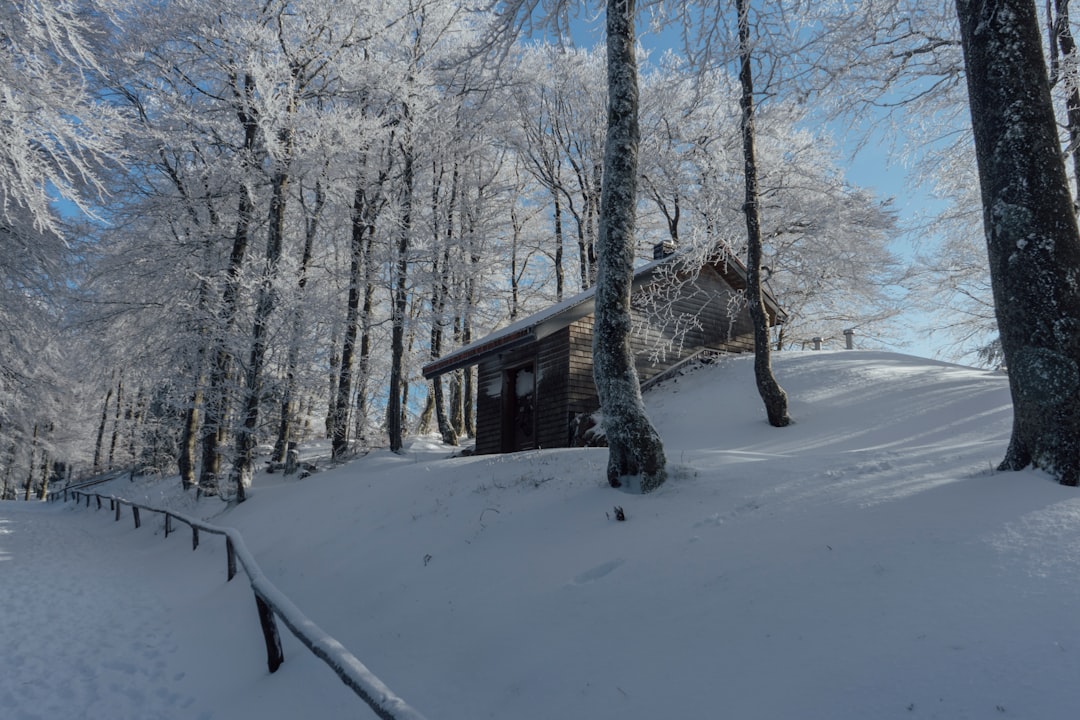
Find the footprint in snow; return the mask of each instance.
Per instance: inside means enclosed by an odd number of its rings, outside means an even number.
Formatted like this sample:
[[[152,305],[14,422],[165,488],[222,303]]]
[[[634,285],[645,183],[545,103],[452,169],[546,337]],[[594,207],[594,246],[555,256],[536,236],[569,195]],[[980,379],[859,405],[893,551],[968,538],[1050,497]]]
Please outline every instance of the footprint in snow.
[[[581,585],[593,582],[606,576],[617,569],[625,563],[625,559],[617,559],[603,563],[576,576],[572,582],[576,585]]]

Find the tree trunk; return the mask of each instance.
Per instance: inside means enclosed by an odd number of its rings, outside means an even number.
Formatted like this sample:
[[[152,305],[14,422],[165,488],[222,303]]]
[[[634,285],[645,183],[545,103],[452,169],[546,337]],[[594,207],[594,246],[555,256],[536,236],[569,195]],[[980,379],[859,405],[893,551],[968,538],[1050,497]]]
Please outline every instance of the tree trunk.
[[[240,182],[236,225],[219,315],[219,335],[215,340],[214,362],[205,398],[202,443],[202,460],[198,484],[202,494],[217,494],[222,462],[221,450],[227,435],[226,420],[229,414],[231,401],[229,387],[233,372],[233,357],[227,345],[227,336],[235,324],[240,291],[240,281],[255,210],[254,203],[246,183]],[[242,152],[242,166],[247,169],[254,165],[259,128],[257,117],[249,110],[255,89],[255,79],[249,75],[245,75],[243,89],[236,90],[248,100],[236,110],[244,135],[244,142]]]
[[[262,389],[262,376],[267,348],[268,324],[277,304],[277,293],[274,287],[284,244],[285,216],[293,136],[290,130],[284,130],[283,135],[284,152],[279,168],[272,177],[265,260],[255,311],[250,351],[245,373],[243,422],[236,435],[236,455],[230,477],[236,487],[236,501],[242,503],[246,498],[246,489],[250,487],[254,471],[254,450],[256,445],[259,412]]]
[[[659,487],[666,479],[665,458],[661,441],[646,415],[629,340],[631,326],[630,298],[634,253],[635,211],[637,195],[639,130],[638,117],[638,90],[634,22],[636,13],[634,0],[607,0],[607,31],[608,115],[600,222],[594,341],[594,378],[604,418],[604,426],[609,447],[607,478],[613,488],[638,477],[640,492],[646,493]]]
[[[448,269],[449,263],[449,249],[445,249],[442,256],[442,268],[436,259],[433,269],[434,284],[431,301],[432,313],[432,323],[430,341],[430,355],[433,361],[441,357],[444,331],[445,299],[449,291]],[[444,443],[454,446],[458,445],[457,435],[449,420],[441,376],[437,376],[431,380],[431,388],[433,399],[433,408],[440,436]]]
[[[122,417],[123,385],[122,371],[117,383],[116,403],[113,428],[107,462],[107,469],[112,470],[114,466],[115,454],[120,428]]]
[[[556,280],[556,302],[562,302],[564,294],[565,277],[563,264],[564,248],[564,240],[561,205],[558,191],[552,188],[552,193],[554,205],[554,227],[555,251],[553,260]]]
[[[195,460],[197,449],[199,414],[199,407],[202,403],[203,393],[201,386],[203,379],[200,371],[196,381],[198,387],[191,395],[189,407],[185,409],[177,461],[183,489],[188,490],[196,486]]]
[[[404,377],[405,329],[408,312],[408,256],[412,226],[412,204],[414,188],[414,153],[411,138],[402,143],[403,164],[402,177],[402,196],[392,291],[391,319],[392,323],[391,348],[391,368],[386,419],[391,452],[399,453],[403,447],[403,412],[404,408],[403,393],[406,389]],[[404,122],[409,122],[408,113]]]
[[[356,340],[360,317],[361,285],[367,273],[366,265],[367,247],[375,230],[373,210],[365,190],[359,184],[354,191],[350,251],[350,279],[344,332],[336,390],[329,428],[332,441],[332,458],[339,461],[348,450],[348,417],[352,394],[352,378]]]
[[[313,253],[314,243],[318,230],[320,217],[325,203],[321,182],[315,181],[315,203],[312,209],[307,211],[306,202],[302,202],[305,208],[305,224],[304,243],[297,281],[297,298],[292,313],[289,347],[287,356],[285,386],[280,405],[280,414],[273,458],[277,462],[284,462],[288,446],[295,433],[293,426],[295,419],[297,403],[295,399],[300,350],[303,334],[303,321],[304,315],[302,307],[303,296],[308,282],[308,269]]]
[[[32,444],[30,454],[28,475],[25,485],[25,490],[24,501],[29,501],[31,496],[31,492],[34,470],[34,466],[38,444],[39,430],[39,426],[36,422],[33,429]]]
[[[1041,468],[1065,485],[1077,485],[1080,480],[1080,296],[1075,289],[1080,266],[1080,242],[1060,146],[1034,6],[1028,0],[957,0],[983,206],[983,214],[996,314],[1009,377],[1014,410],[1012,437],[1000,469],[1016,470],[1031,465]]]
[[[112,385],[110,380],[110,385],[107,391],[102,410],[97,435],[93,464],[93,472],[96,474],[102,473],[103,468],[102,462],[103,458],[103,444],[105,431],[107,423],[109,403],[111,399],[113,391]]]
[[[41,468],[41,483],[38,490],[37,499],[43,501],[47,499],[49,481],[52,470],[52,463],[47,452],[43,452]]]
[[[332,440],[336,408],[336,404],[338,381],[340,373],[340,356],[337,349],[339,342],[338,329],[335,323],[331,332],[328,380],[329,384],[327,411],[324,424],[324,437]]]
[[[744,160],[745,194],[744,210],[748,237],[747,299],[754,332],[755,350],[754,370],[757,388],[765,406],[769,423],[776,427],[784,427],[791,423],[787,408],[787,396],[772,373],[769,320],[764,303],[761,278],[762,254],[762,242],[760,224],[759,195],[755,143],[755,117],[753,97],[754,89],[752,73],[747,0],[737,0],[740,64],[739,78],[741,87],[740,108]]]
[[[361,315],[360,353],[357,367],[356,396],[356,430],[354,434],[358,443],[366,446],[367,440],[365,429],[368,417],[368,389],[372,341],[372,324],[371,320],[375,294],[374,274],[371,268],[370,247],[369,242],[365,262],[365,283],[363,309]]]

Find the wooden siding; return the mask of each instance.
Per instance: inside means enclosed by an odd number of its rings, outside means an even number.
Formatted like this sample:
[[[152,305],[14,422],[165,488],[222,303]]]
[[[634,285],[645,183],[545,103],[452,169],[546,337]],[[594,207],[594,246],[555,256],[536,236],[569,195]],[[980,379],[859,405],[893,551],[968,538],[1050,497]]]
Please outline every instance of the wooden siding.
[[[475,453],[480,454],[492,454],[501,452],[501,433],[502,403],[501,399],[503,370],[495,357],[478,364],[476,412],[476,440]]]
[[[532,363],[536,366],[536,446],[542,448],[566,447],[571,444],[571,426],[576,417],[591,414],[600,408],[593,379],[592,341],[594,318],[589,314],[537,342],[480,361],[478,365],[476,454],[490,454],[504,452],[503,403],[506,371]],[[643,383],[701,349],[735,353],[753,350],[752,326],[745,306],[732,317],[729,307],[739,300],[739,294],[714,267],[705,266],[686,292],[671,301],[663,313],[648,312],[636,302],[632,314],[635,328],[630,341],[637,358],[636,367]],[[686,324],[687,318],[695,318],[697,322]]]
[[[661,310],[643,308],[636,300],[632,312],[634,330],[630,338],[631,347],[637,358],[636,365],[641,382],[661,373],[701,349],[735,353],[753,350],[752,326],[747,308],[739,307],[742,297],[713,267],[705,266],[694,281],[686,290]],[[731,308],[737,308],[733,316]]]
[[[591,414],[600,408],[593,377],[593,364],[592,345],[594,322],[594,317],[590,315],[574,322],[568,329],[569,339],[568,349],[567,406],[567,427],[577,414]]]

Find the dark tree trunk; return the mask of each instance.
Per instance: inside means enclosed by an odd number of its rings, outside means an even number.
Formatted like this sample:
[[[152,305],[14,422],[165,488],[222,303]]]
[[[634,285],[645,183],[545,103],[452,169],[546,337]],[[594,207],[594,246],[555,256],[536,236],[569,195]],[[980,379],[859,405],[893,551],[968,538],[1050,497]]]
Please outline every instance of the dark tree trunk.
[[[262,391],[262,375],[267,349],[268,324],[277,304],[277,293],[274,286],[284,244],[285,216],[292,146],[292,132],[287,130],[283,132],[284,156],[272,178],[265,261],[256,304],[248,362],[245,371],[243,422],[237,433],[236,453],[230,478],[236,486],[236,501],[243,502],[246,498],[246,488],[250,486],[254,471],[254,452],[257,441],[258,422]]]
[[[564,240],[561,205],[558,192],[553,188],[552,193],[554,205],[554,227],[555,243],[554,264],[556,280],[556,302],[561,302],[563,298],[565,281],[563,264],[564,248]]]
[[[122,417],[123,395],[123,382],[122,373],[117,383],[116,404],[115,408],[113,428],[106,467],[110,470],[114,468],[115,454]]]
[[[638,89],[634,22],[636,13],[634,0],[607,0],[607,31],[608,115],[600,222],[594,342],[594,378],[604,418],[604,426],[609,447],[607,479],[616,488],[636,477],[643,493],[659,487],[666,478],[666,462],[661,441],[646,415],[629,340],[631,324],[630,298],[634,253],[635,211],[637,195],[639,130],[638,117]]]
[[[441,357],[444,331],[445,300],[449,290],[448,268],[449,264],[449,249],[443,252],[441,269],[437,259],[433,268],[434,286],[431,301],[433,315],[430,340],[431,358],[435,360]],[[432,379],[431,386],[433,401],[433,408],[439,432],[444,443],[454,446],[458,445],[457,436],[449,420],[441,376]]]
[[[102,472],[103,468],[102,462],[103,458],[103,444],[105,431],[107,423],[109,403],[111,399],[113,391],[113,387],[110,383],[103,405],[100,421],[97,434],[93,464],[93,470],[95,474]]]
[[[371,268],[370,247],[370,242],[367,249],[369,254],[365,259],[365,284],[363,308],[361,315],[360,353],[357,370],[356,393],[356,428],[355,437],[360,444],[367,444],[365,429],[367,423],[368,409],[368,391],[372,342],[372,324],[371,320],[375,293],[374,274]]]
[[[231,398],[229,387],[233,374],[233,357],[227,346],[227,336],[234,326],[239,298],[241,275],[248,246],[255,208],[253,199],[246,184],[240,183],[236,225],[219,316],[219,336],[215,339],[216,345],[209,383],[205,396],[203,431],[201,440],[202,456],[198,485],[203,494],[217,494],[222,462],[221,450],[227,435],[226,420],[230,412]],[[244,78],[243,88],[237,88],[236,93],[245,100],[237,110],[237,116],[243,129],[244,135],[241,163],[244,168],[254,167],[257,163],[255,156],[259,130],[258,119],[251,110],[255,87],[255,79],[249,75]]]
[[[30,452],[29,467],[27,479],[25,483],[25,488],[24,501],[29,501],[31,496],[31,492],[34,474],[34,466],[38,444],[39,432],[39,426],[36,422],[33,429],[32,443]]]
[[[762,242],[760,222],[758,177],[756,165],[754,91],[747,0],[737,0],[740,64],[739,76],[741,88],[740,100],[745,182],[745,201],[744,208],[748,240],[747,286],[746,290],[755,341],[755,381],[766,410],[769,423],[777,428],[790,425],[787,407],[787,396],[775,378],[771,366],[771,354],[769,321],[764,302],[761,277],[762,261]]]
[[[391,340],[391,368],[386,419],[391,451],[397,453],[403,449],[403,414],[407,399],[407,385],[404,378],[405,328],[408,315],[408,256],[412,226],[412,204],[414,188],[414,151],[410,139],[402,144],[403,165],[402,178],[402,196],[392,291],[391,317],[392,321]],[[406,122],[410,121],[406,112]]]
[[[993,293],[1002,347],[1008,369],[1014,412],[1012,437],[1000,469],[1042,468],[1064,485],[1077,485],[1080,477],[1080,298],[1075,288],[1080,268],[1080,242],[1060,146],[1034,6],[1027,0],[957,0],[978,166]]]
[[[432,198],[432,215],[434,222],[434,248],[443,247],[441,254],[436,253],[432,269],[432,294],[431,299],[432,321],[430,340],[430,355],[433,360],[441,357],[443,339],[445,334],[447,301],[450,291],[450,249],[453,245],[455,208],[460,178],[459,168],[455,162],[451,177],[450,194],[446,204],[446,227],[440,232],[439,189],[443,172],[438,173],[439,181],[433,183]],[[445,444],[458,446],[458,437],[450,421],[441,377],[434,377],[431,382],[432,404],[440,436]]]
[[[332,442],[332,458],[339,461],[348,450],[348,413],[352,390],[353,358],[358,328],[362,281],[364,272],[364,247],[368,237],[367,200],[364,189],[358,185],[354,192],[350,252],[350,280],[343,341],[335,396],[332,400],[332,409],[328,426]]]
[[[328,439],[332,439],[336,409],[337,388],[340,371],[340,356],[337,349],[339,342],[338,329],[335,324],[330,337],[329,378],[328,405],[324,425],[324,436]]]

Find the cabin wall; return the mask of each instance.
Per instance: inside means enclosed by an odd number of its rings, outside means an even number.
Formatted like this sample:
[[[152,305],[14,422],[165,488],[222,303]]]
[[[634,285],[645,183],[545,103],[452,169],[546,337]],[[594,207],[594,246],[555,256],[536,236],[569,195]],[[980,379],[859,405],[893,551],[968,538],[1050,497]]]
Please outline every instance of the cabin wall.
[[[547,448],[572,446],[572,427],[575,419],[594,413],[599,407],[593,376],[592,345],[594,318],[589,315],[531,345],[509,351],[481,361],[478,366],[476,454],[492,454],[508,451],[512,442],[508,435],[505,398],[508,371],[535,363],[536,385],[535,447]],[[630,340],[640,380],[644,382],[703,348],[733,353],[753,351],[752,325],[744,303],[740,304],[741,295],[713,268],[706,266],[681,295],[665,305],[662,311],[636,297],[632,311],[634,329]],[[697,323],[687,323],[687,318],[695,318]]]
[[[642,296],[635,296],[631,311],[633,326],[630,343],[637,359],[636,365],[641,383],[648,380],[702,349],[734,353],[753,352],[753,331],[748,309],[742,299],[742,293],[735,290],[713,267],[705,266],[692,283],[688,283],[677,298],[662,303],[642,301]]]
[[[568,446],[567,408],[568,348],[569,328],[556,332],[537,343],[507,352],[479,364],[478,372],[477,427],[476,454],[489,454],[523,449]],[[506,426],[510,419],[506,416],[507,406],[504,394],[510,391],[507,383],[510,371],[527,366],[534,366],[536,374],[536,389],[534,422],[535,432],[532,444],[515,447],[515,442]]]
[[[476,410],[476,439],[475,450],[476,454],[493,454],[501,452],[502,436],[501,432],[502,410],[503,373],[497,357],[482,361],[478,364]]]

